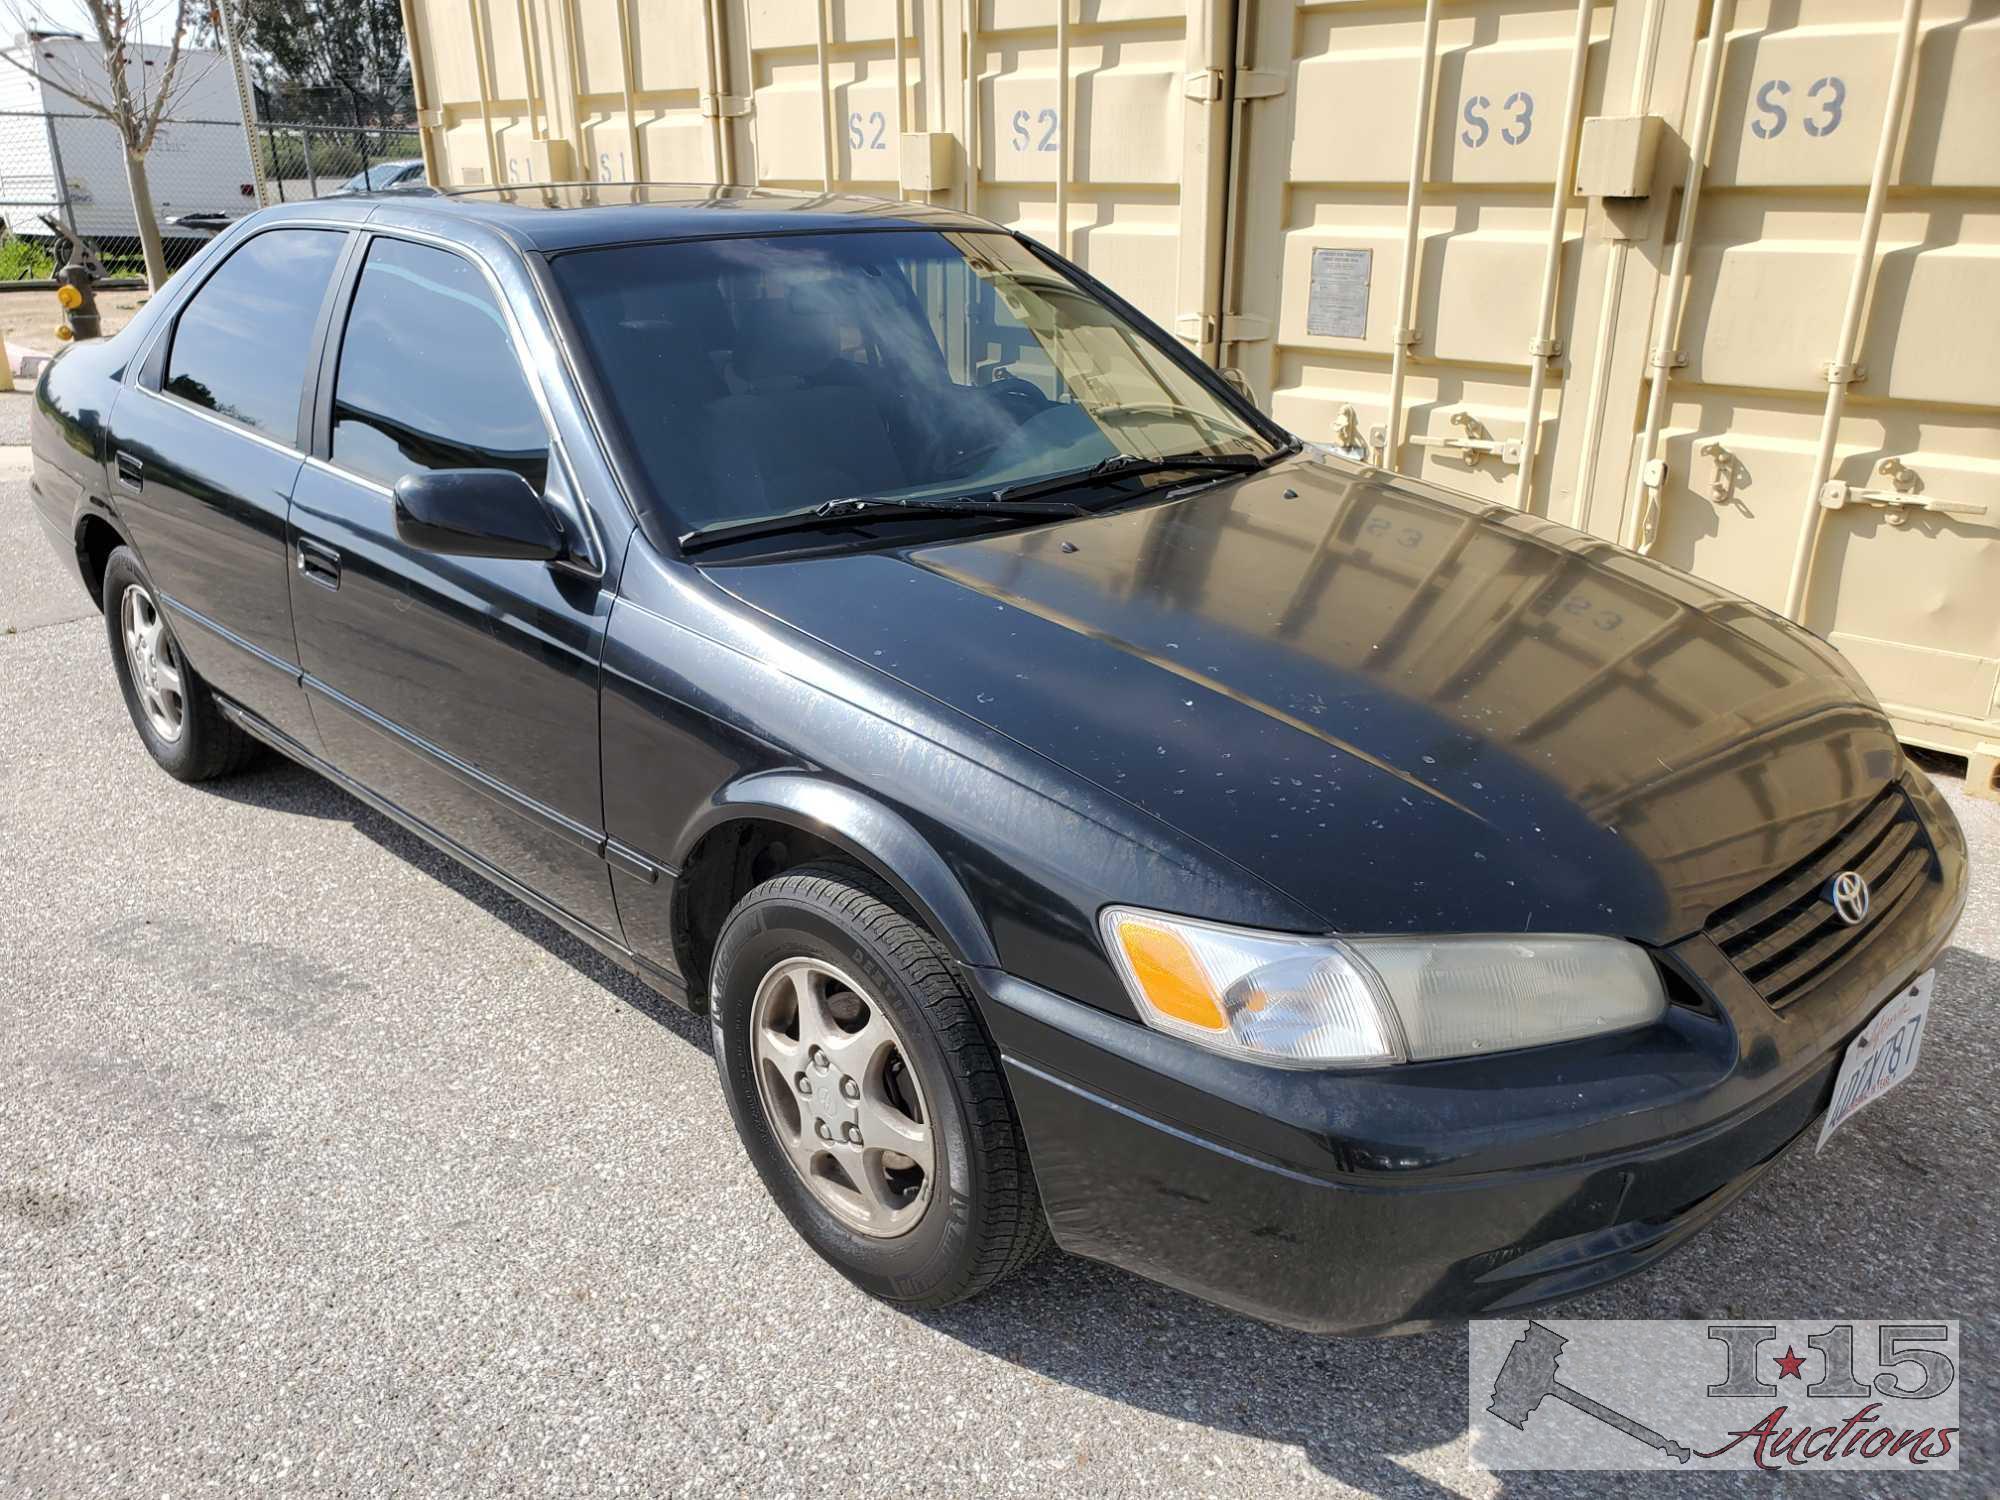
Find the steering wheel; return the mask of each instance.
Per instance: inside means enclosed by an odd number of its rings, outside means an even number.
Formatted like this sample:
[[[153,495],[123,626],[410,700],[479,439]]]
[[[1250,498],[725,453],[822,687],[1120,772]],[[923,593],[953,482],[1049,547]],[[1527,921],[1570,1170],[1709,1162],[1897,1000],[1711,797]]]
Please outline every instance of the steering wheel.
[[[1053,404],[1041,389],[1028,380],[1010,373],[1002,373],[982,388],[986,393],[1001,398],[1009,407],[1017,409],[1017,422],[1024,422],[1042,407]]]

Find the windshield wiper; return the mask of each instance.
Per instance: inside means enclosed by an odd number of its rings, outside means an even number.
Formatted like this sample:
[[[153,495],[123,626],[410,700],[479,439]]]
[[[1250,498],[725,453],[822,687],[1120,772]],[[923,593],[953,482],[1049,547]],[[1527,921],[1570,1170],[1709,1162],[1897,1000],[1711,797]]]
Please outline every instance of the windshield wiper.
[[[1076,488],[1101,478],[1124,477],[1163,472],[1249,472],[1261,469],[1283,454],[1269,455],[1188,453],[1158,457],[1119,453],[1087,468],[1045,478],[1003,486],[991,492],[994,502],[1011,502]]]
[[[731,542],[794,532],[844,527],[868,519],[962,516],[1042,519],[1086,515],[1084,507],[1066,502],[1002,501],[996,493],[932,497],[842,497],[780,515],[706,527],[687,532],[677,540],[684,554]]]

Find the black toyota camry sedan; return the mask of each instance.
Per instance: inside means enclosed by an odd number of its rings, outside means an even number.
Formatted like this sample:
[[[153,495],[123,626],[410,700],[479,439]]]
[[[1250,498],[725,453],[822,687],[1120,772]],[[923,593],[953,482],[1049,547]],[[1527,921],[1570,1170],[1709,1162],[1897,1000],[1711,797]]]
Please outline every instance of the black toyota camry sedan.
[[[1385,1330],[1558,1299],[1644,1267],[1699,1231],[1798,1138],[1840,1126],[1917,1064],[1932,967],[1964,898],[1963,836],[1836,650],[1767,611],[1586,534],[1308,449],[1107,288],[1022,235],[937,207],[754,191],[577,185],[346,198],[261,211],[219,235],[114,339],[65,351],[38,383],[34,499],[56,550],[102,606],[111,663],[141,742],[167,774],[199,782],[274,750],[333,780],[711,1021],[721,1081],[747,1154],[801,1236],[855,1283],[902,1306],[933,1307],[983,1291],[1053,1241],[1263,1318],[1319,1331]]]

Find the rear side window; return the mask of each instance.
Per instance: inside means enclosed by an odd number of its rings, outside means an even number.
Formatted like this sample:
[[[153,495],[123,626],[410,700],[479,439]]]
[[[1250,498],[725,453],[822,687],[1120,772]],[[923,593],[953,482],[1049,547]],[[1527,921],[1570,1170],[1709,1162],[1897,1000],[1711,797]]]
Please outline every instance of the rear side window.
[[[300,401],[315,324],[346,235],[338,231],[290,229],[265,232],[244,243],[203,285],[180,314],[169,351],[163,388],[170,394],[288,444],[296,443]]]
[[[410,472],[465,468],[506,468],[522,473],[537,489],[544,487],[549,440],[502,316],[482,275],[469,262],[450,252],[394,239],[377,239],[369,250],[348,317],[335,380],[331,458],[336,465],[390,487]]]

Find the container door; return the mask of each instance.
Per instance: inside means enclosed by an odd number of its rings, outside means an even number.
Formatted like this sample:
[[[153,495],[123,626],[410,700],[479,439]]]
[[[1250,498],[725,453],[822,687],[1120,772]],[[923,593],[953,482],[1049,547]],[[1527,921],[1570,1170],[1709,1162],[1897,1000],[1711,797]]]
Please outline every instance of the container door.
[[[1601,112],[1613,6],[1590,6],[1578,49],[1579,8],[1510,0],[1437,6],[1435,42],[1427,41],[1426,7],[1246,0],[1240,52],[1251,87],[1239,108],[1224,362],[1242,369],[1271,413],[1302,434],[1480,497],[1546,511],[1556,425],[1578,372],[1566,366],[1586,206],[1570,196],[1565,146],[1578,53],[1582,67],[1574,114]],[[1551,322],[1539,329],[1540,289],[1553,257],[1557,276]],[[1540,406],[1534,471],[1524,481],[1524,438],[1532,405]],[[1556,245],[1549,232],[1560,176],[1564,215]],[[1416,268],[1407,307],[1400,295],[1406,250]],[[1393,411],[1399,346],[1404,374],[1400,413]],[[1543,387],[1537,404],[1533,371],[1539,361]],[[1567,498],[1553,512],[1568,519]]]
[[[1708,177],[1697,206],[1684,317],[1669,344],[1670,397],[1658,447],[1665,483],[1628,473],[1625,539],[1645,542],[1655,555],[1799,618],[1837,644],[1871,682],[1908,740],[1966,753],[1994,732],[2000,700],[2000,346],[1990,327],[2000,288],[2000,17],[1990,4],[1923,0],[1902,98],[1892,92],[1904,10],[1895,0],[1739,0],[1731,20]],[[1861,249],[1869,190],[1885,128],[1891,134],[1878,243],[1860,265],[1863,314],[1851,369],[1832,368]],[[1846,384],[1829,465],[1819,463],[1831,383]]]
[[[1204,356],[1216,358],[1230,78],[1226,70],[1233,17],[1229,0],[981,0],[965,8],[978,22],[969,44],[976,79],[970,150],[978,170],[965,207],[1028,234],[1069,256]]]
[[[425,138],[434,178],[453,187],[501,182],[604,181],[720,182],[731,176],[733,138],[748,107],[726,77],[729,49],[715,33],[716,7],[701,0],[427,0],[412,7],[412,46]]]

